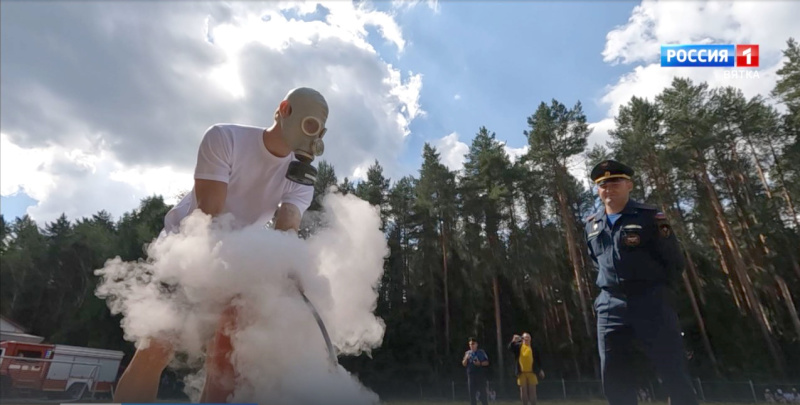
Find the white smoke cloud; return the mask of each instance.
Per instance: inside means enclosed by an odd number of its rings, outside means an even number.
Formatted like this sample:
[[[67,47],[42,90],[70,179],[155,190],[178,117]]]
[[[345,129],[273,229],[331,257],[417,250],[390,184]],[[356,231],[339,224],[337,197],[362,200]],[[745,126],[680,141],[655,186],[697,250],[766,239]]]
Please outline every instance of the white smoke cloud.
[[[232,401],[280,404],[332,403],[365,404],[379,403],[377,395],[366,389],[340,365],[335,369],[330,365],[324,340],[313,316],[289,276],[293,274],[301,281],[306,295],[318,311],[340,356],[368,352],[382,344],[385,324],[373,314],[377,301],[377,285],[383,272],[383,260],[388,251],[377,211],[366,202],[351,195],[329,194],[323,201],[322,227],[304,241],[294,235],[256,226],[231,230],[231,218],[225,216],[214,219],[198,211],[183,220],[180,232],[157,239],[148,246],[148,261],[124,262],[118,258],[108,261],[103,269],[95,271],[104,278],[97,291],[98,296],[107,300],[112,312],[122,314],[125,338],[142,346],[152,336],[170,340],[177,351],[188,353],[189,364],[197,364],[204,356],[204,345],[213,337],[221,314],[231,303],[238,311],[237,327],[231,338],[234,349],[231,358],[238,375]],[[203,382],[203,370],[198,371],[187,379],[187,392],[196,399]],[[309,381],[313,381],[314,389],[309,389]],[[161,283],[177,286],[168,288]]]

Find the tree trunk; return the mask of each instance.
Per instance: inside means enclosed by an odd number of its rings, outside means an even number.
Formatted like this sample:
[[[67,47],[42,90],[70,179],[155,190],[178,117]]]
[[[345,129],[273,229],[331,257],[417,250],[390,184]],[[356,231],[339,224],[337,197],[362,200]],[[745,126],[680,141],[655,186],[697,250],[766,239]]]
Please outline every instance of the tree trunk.
[[[800,231],[800,219],[794,205],[794,203],[787,189],[785,178],[778,156],[775,150],[771,138],[768,134],[768,143],[774,162],[775,168],[778,174],[778,180],[781,186],[783,196],[795,227],[795,231]]]
[[[796,333],[798,338],[800,338],[800,318],[798,318],[798,314],[790,292],[786,284],[784,279],[779,275],[775,275],[775,278],[788,310]]]
[[[403,220],[404,227],[401,232],[401,245],[400,250],[402,254],[401,260],[402,264],[401,276],[402,280],[402,284],[401,301],[403,304],[407,303],[408,291],[411,285],[409,267],[409,250],[410,252],[409,243],[408,230],[405,225],[408,224],[408,220],[404,213]]]
[[[682,278],[684,282],[684,286],[690,299],[693,311],[700,331],[703,344],[711,362],[716,375],[721,376],[718,363],[710,342],[704,320],[688,275],[684,273]],[[651,152],[650,159],[654,164],[650,166],[650,176],[655,186],[656,194],[663,212],[666,213],[670,212],[669,208],[666,202],[667,199],[672,200],[667,188],[664,184],[665,177],[663,173],[657,169],[657,157]],[[695,281],[701,302],[705,306],[705,300],[695,266],[694,262],[688,250],[683,244],[682,251],[685,257],[689,273]],[[689,240],[685,231],[682,218],[680,218],[675,227],[678,238],[685,241]]]
[[[721,247],[717,240],[716,236],[712,236],[710,239],[719,259],[721,267],[723,271],[726,276],[729,287],[733,298],[737,307],[742,315],[746,314],[746,311],[742,304],[743,299],[740,299],[739,292],[734,284],[733,277],[729,269],[725,255],[721,248]]]
[[[545,336],[545,345],[548,347],[554,347],[551,342],[549,334],[550,326],[550,318],[547,306],[538,306],[540,307],[544,325],[543,332]],[[542,302],[547,302],[546,296],[543,288],[541,283],[534,283],[536,288],[539,292],[540,298]]]
[[[695,286],[697,290],[700,301],[702,305],[706,305],[705,295],[699,278],[697,269],[695,264],[688,249],[684,246],[682,250],[686,259],[687,267],[690,275],[695,282]],[[683,232],[682,238],[684,241],[688,241],[688,233]]]
[[[503,386],[504,378],[504,357],[501,321],[501,315],[499,295],[499,289],[497,276],[493,274],[492,281],[492,286],[493,290],[496,330],[498,369],[496,370],[499,375],[500,386]]]
[[[741,231],[742,238],[747,248],[742,251],[742,256],[748,268],[752,268],[758,266],[763,268],[763,262],[757,248],[757,244],[756,239],[753,235],[751,230],[753,226],[757,221],[754,216],[747,190],[746,184],[743,184],[744,177],[741,173],[735,166],[737,155],[735,149],[731,147],[731,159],[726,158],[720,149],[715,147],[714,150],[717,160],[721,167],[722,175],[720,176],[723,180],[730,197],[730,203],[736,215]]]
[[[577,355],[576,345],[575,344],[571,327],[571,318],[570,318],[565,299],[562,299],[561,301],[563,313],[568,335],[568,340],[570,344],[570,350],[578,380],[581,380],[581,375],[582,375]]]
[[[445,222],[443,219],[441,227],[441,238],[443,261],[443,279],[445,322],[445,349],[446,357],[450,358],[450,347],[451,343],[450,334],[450,324],[449,301],[448,278],[447,258],[446,239]]]
[[[745,134],[744,138],[750,149],[751,154],[756,167],[757,172],[760,180],[768,198],[772,200],[772,194],[771,189],[767,181],[760,161],[752,141],[749,136]]]
[[[798,260],[798,258],[794,253],[791,247],[789,247],[789,256],[792,263],[792,266],[794,271],[798,278],[799,280],[800,278],[800,260]]]
[[[582,274],[580,254],[576,245],[576,238],[573,217],[568,208],[566,194],[559,183],[558,185],[557,196],[559,206],[560,214],[565,232],[569,255],[573,270],[578,293],[580,306],[587,335],[590,339],[594,337],[592,325],[590,320],[586,298],[587,288],[584,284]]]
[[[758,299],[747,276],[747,271],[742,254],[736,242],[733,232],[728,224],[718,197],[709,177],[705,162],[701,154],[695,150],[695,159],[698,166],[700,180],[706,191],[715,214],[715,219],[723,235],[727,247],[731,253],[731,257],[733,261],[733,270],[738,276],[746,297],[752,304],[752,315],[759,327],[768,349],[773,358],[776,369],[780,375],[785,375],[785,369],[783,363],[783,357],[773,339],[766,321],[766,317]]]
[[[574,221],[568,205],[566,192],[564,187],[565,169],[562,167],[557,167],[556,192],[560,217],[565,233],[570,260],[573,270],[574,277],[578,295],[580,308],[586,333],[590,341],[595,339],[593,323],[593,313],[589,306],[586,298],[589,294],[588,284],[584,280],[584,273],[582,269],[582,260],[577,245],[577,238]],[[596,378],[599,378],[600,372],[598,358],[593,355],[592,360]]]
[[[435,305],[436,302],[435,281],[433,266],[429,266],[430,270],[429,274],[430,276],[430,286],[429,290],[430,294],[430,312],[434,353],[434,364],[436,373],[438,374],[440,360],[438,349],[439,348],[438,343],[438,329]]]
[[[697,321],[704,347],[712,363],[713,368],[717,377],[721,377],[722,376],[720,372],[718,363],[710,342],[706,328],[705,323],[694,295],[690,281],[686,273],[683,273],[683,278],[684,286],[689,296],[691,305]]]
[[[705,349],[709,356],[716,375],[721,376],[717,360],[711,345],[705,325],[704,319],[697,303],[697,300],[688,275],[685,271],[682,278],[684,282],[684,286],[690,299],[692,307],[701,335]],[[702,291],[693,261],[689,253],[683,243],[681,249],[686,259],[690,272],[696,280],[698,291]],[[669,212],[668,207],[665,202],[663,190],[658,187],[660,182],[658,176],[654,176],[658,198],[663,212],[665,213]],[[676,228],[680,234],[677,235],[679,239],[686,241],[687,240],[682,221],[678,221],[678,225]],[[700,294],[701,301],[705,306],[705,301],[702,294]]]

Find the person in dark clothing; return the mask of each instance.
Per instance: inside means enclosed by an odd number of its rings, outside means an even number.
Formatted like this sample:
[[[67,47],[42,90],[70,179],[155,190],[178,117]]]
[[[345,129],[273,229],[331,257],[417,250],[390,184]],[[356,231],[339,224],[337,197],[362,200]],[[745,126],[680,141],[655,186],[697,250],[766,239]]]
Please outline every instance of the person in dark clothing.
[[[484,350],[478,348],[478,343],[476,339],[470,338],[468,342],[469,346],[469,350],[465,352],[465,354],[462,360],[462,365],[466,368],[468,380],[468,387],[471,405],[476,405],[476,394],[480,393],[480,400],[483,405],[488,405],[487,384],[487,368],[489,364],[488,356]]]
[[[536,388],[539,378],[543,379],[545,375],[542,369],[541,357],[537,348],[532,343],[531,335],[527,333],[523,333],[523,335],[514,335],[508,346],[509,350],[515,355],[516,365],[515,369],[517,378],[517,382],[520,388],[520,394],[523,405],[531,404],[535,405],[537,401],[537,395]]]
[[[596,165],[591,172],[591,178],[596,185],[603,207],[585,219],[585,238],[591,262],[598,273],[596,283],[601,290],[594,304],[597,315],[597,336],[604,392],[610,405],[634,405],[638,403],[636,394],[637,390],[633,373],[633,346],[640,343],[664,383],[672,405],[694,405],[698,404],[686,362],[685,350],[674,300],[674,286],[679,285],[684,269],[684,258],[682,249],[665,214],[656,207],[631,200],[634,170],[629,166],[613,160],[605,160]]]

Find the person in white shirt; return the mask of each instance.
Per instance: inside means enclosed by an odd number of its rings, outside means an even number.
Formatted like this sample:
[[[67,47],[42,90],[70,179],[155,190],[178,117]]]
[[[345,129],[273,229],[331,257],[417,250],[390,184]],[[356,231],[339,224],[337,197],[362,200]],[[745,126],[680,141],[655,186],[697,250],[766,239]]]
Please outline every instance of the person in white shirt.
[[[309,164],[324,151],[323,137],[326,131],[325,125],[328,115],[328,106],[324,97],[317,91],[309,88],[297,88],[290,91],[275,111],[275,123],[269,128],[229,124],[217,124],[207,130],[200,144],[194,176],[194,187],[165,217],[165,227],[161,236],[179,231],[181,221],[197,209],[208,215],[232,214],[235,225],[242,227],[275,219],[275,230],[298,232],[302,215],[312,202],[317,171]],[[169,342],[152,336],[147,348],[138,349],[119,381],[114,397],[116,403],[151,403],[156,401],[160,377],[174,354]],[[230,338],[224,331],[235,322],[236,310],[231,306],[223,314],[212,344],[208,346],[206,365],[206,382],[199,402],[224,403],[233,391],[234,370],[227,357],[232,349]]]

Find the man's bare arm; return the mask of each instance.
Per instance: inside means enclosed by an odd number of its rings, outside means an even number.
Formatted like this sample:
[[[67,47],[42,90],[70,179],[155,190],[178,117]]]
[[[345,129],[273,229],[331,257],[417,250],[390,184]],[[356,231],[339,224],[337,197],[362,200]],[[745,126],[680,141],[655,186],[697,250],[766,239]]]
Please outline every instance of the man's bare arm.
[[[195,182],[195,195],[197,199],[198,207],[203,212],[212,216],[216,216],[222,212],[225,202],[227,194],[227,183],[212,180],[196,179]]]
[[[284,231],[289,230],[299,231],[302,216],[298,207],[290,203],[283,203],[277,212],[275,224],[275,229]]]

